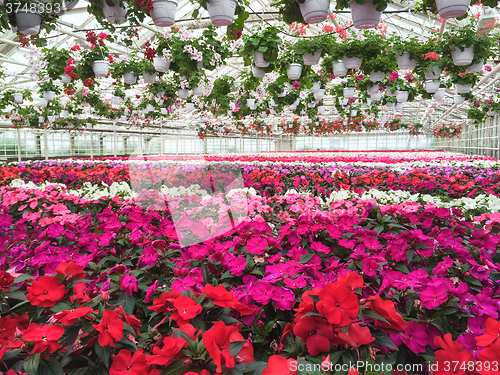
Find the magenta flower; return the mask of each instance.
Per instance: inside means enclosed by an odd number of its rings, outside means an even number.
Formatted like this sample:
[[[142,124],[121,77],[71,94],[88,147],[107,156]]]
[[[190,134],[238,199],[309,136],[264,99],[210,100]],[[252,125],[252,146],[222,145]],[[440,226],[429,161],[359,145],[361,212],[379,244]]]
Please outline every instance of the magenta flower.
[[[367,275],[368,276],[373,276],[375,275],[377,270],[380,269],[380,265],[373,259],[371,258],[369,259],[364,261],[363,264],[363,273]]]
[[[138,290],[138,280],[134,277],[128,274],[125,275],[124,274],[120,280],[120,289],[125,291],[125,294],[130,295],[132,295],[133,292],[137,292]]]
[[[263,253],[265,249],[268,245],[268,243],[266,239],[258,236],[255,236],[250,239],[247,243],[246,247],[247,251],[251,254],[263,254]]]
[[[426,352],[426,346],[428,343],[428,334],[426,331],[426,323],[419,323],[411,320],[408,324],[404,334],[401,337],[402,342],[405,344],[416,354]]]
[[[447,276],[448,272],[448,269],[453,266],[453,260],[449,257],[447,256],[444,261],[438,263],[437,265],[433,270],[434,275]]]
[[[272,294],[275,288],[274,286],[267,282],[263,282],[261,280],[258,284],[251,289],[250,293],[253,299],[257,302],[263,304],[261,305],[266,305],[271,299]]]
[[[473,354],[476,360],[478,359],[478,354],[485,348],[483,347],[479,347],[478,348],[477,343],[475,338],[481,335],[482,334],[476,333],[466,333],[465,335],[461,336],[458,337],[457,342],[463,345],[465,350]]]
[[[295,294],[290,290],[286,288],[275,287],[272,293],[273,304],[276,309],[284,311],[291,310],[295,304]]]
[[[144,301],[144,303],[150,303],[152,298],[154,295],[158,286],[158,280],[154,280],[156,281],[147,289]]]
[[[241,276],[246,268],[247,262],[245,258],[246,257],[237,257],[231,262],[230,267],[230,271],[233,276]]]
[[[300,276],[294,279],[290,278],[288,278],[284,279],[284,284],[289,288],[294,289],[298,289],[303,288],[307,285],[307,281],[305,276]]]
[[[428,309],[433,309],[438,306],[446,302],[448,298],[446,288],[442,287],[432,286],[428,287],[420,294],[421,304]]]

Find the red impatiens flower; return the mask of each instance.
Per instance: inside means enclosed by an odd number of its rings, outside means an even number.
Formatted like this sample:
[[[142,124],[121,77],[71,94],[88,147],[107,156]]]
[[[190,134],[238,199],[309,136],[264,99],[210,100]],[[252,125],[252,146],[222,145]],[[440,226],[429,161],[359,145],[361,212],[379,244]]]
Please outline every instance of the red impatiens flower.
[[[492,344],[485,348],[479,353],[478,357],[478,361],[476,369],[477,372],[483,375],[489,375],[498,374],[498,371],[493,371],[498,368],[498,363],[500,363],[500,341],[498,340]]]
[[[331,344],[335,337],[334,337],[332,325],[323,318],[316,316],[307,316],[300,319],[293,329],[293,332],[301,341],[306,343],[309,354],[314,356],[325,352],[329,352]]]
[[[485,326],[487,333],[475,338],[479,347],[484,347],[488,346],[493,343],[500,341],[500,322],[498,322],[494,319],[490,317],[486,320],[486,324]]]
[[[227,370],[232,369],[235,365],[235,360],[230,352],[230,336],[235,330],[235,326],[226,326],[221,320],[214,323],[211,329],[205,332],[203,336],[203,343],[214,363],[216,364],[218,373],[222,373],[222,364],[223,360]]]
[[[105,310],[103,314],[101,322],[98,324],[94,324],[93,326],[99,333],[98,339],[99,345],[104,346],[111,345],[109,346],[115,347],[115,341],[121,340],[123,336],[124,323],[119,317],[118,313],[114,311],[110,310]]]
[[[184,320],[188,320],[193,318],[197,316],[202,310],[202,306],[196,303],[192,298],[181,295],[174,301],[174,306],[177,310],[178,315]]]
[[[58,341],[64,333],[64,329],[62,326],[37,324],[32,322],[27,329],[23,332],[22,337],[26,342],[34,343],[34,346],[30,353],[31,354],[38,353],[42,353],[46,351],[50,353],[54,352],[58,349],[62,347],[58,342]]]
[[[359,323],[354,323],[349,326],[347,334],[340,330],[335,331],[338,337],[338,339],[334,341],[339,345],[343,345],[346,349],[349,348],[353,348],[357,349],[362,345],[367,345],[376,339],[371,335],[369,327],[362,327]]]
[[[153,349],[153,355],[146,355],[146,359],[150,364],[154,364],[163,366],[167,366],[174,361],[181,358],[182,354],[181,349],[187,347],[188,343],[186,340],[180,337],[165,337],[163,340],[163,349],[156,345]]]
[[[153,301],[153,306],[149,306],[148,309],[154,311],[158,313],[171,311],[173,309],[175,300],[181,295],[179,291],[175,290],[171,290],[173,291],[163,293],[159,298]]]
[[[235,363],[240,364],[246,363],[255,362],[253,345],[249,341],[244,339],[244,338],[239,331],[241,330],[241,324],[237,323],[234,330],[230,337],[230,342],[246,341],[246,342],[235,357]]]
[[[77,282],[73,288],[73,293],[75,294],[70,297],[70,298],[73,303],[76,302],[80,304],[81,304],[92,301],[89,295],[90,291],[85,282],[81,281],[83,282]]]
[[[334,324],[342,327],[347,325],[355,319],[359,311],[359,305],[357,296],[353,293],[348,285],[342,282],[338,282],[332,283],[328,283],[325,287],[319,294],[319,302],[316,304],[318,311],[322,316],[326,317],[330,324]]]
[[[381,327],[397,331],[402,331],[406,329],[407,323],[403,319],[401,315],[395,310],[394,302],[389,300],[383,301],[380,296],[376,295],[377,296],[370,297],[370,300],[365,304],[369,309],[383,317],[388,323],[381,321],[377,321]]]
[[[132,356],[131,351],[123,349],[114,357],[113,362],[109,370],[109,375],[141,375],[149,373],[149,369],[150,365],[146,361],[146,359],[142,349],[136,350]]]
[[[123,306],[120,305],[120,306],[114,309],[114,311],[118,313],[120,316],[124,318],[126,323],[132,328],[133,328],[139,336],[140,333],[138,327],[141,327],[141,321],[133,315],[128,314],[123,310]]]
[[[434,337],[434,344],[443,350],[437,350],[435,353],[436,358],[435,363],[435,368],[438,369],[432,373],[435,375],[465,375],[474,374],[475,371],[469,369],[468,364],[476,362],[472,354],[465,350],[463,345],[457,342],[453,341],[451,334],[447,333],[443,338],[439,337]],[[452,364],[449,366],[446,364]]]
[[[72,325],[80,318],[89,314],[93,312],[93,309],[89,307],[79,307],[77,308],[72,310],[68,310],[62,311],[54,315],[54,318],[58,320],[60,324],[65,325],[67,326]]]
[[[64,297],[65,291],[64,285],[61,285],[61,281],[57,277],[42,276],[37,280],[32,282],[31,286],[27,286],[28,295],[26,296],[33,306],[51,307],[53,306]]]
[[[9,290],[11,285],[13,285],[14,279],[14,277],[9,273],[5,271],[0,271],[0,289],[4,291],[8,291]]]
[[[64,263],[59,264],[55,270],[56,274],[58,275],[62,275],[64,279],[66,282],[70,282],[77,279],[84,279],[86,276],[85,272],[83,267],[78,267],[75,262]]]
[[[292,358],[287,359],[279,355],[273,355],[269,358],[267,367],[263,370],[262,375],[297,375],[297,360]]]

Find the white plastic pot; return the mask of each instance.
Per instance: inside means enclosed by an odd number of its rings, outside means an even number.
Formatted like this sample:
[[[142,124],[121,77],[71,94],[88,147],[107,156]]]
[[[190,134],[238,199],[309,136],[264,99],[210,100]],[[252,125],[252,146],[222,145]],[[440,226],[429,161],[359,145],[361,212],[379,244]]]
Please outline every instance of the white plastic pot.
[[[60,76],[62,78],[60,78],[62,83],[70,83],[72,79],[68,74],[65,73]]]
[[[348,4],[350,9],[351,9],[351,13],[354,27],[358,29],[369,29],[377,27],[379,25],[381,18],[381,12],[376,10],[373,5],[373,0],[365,0],[364,4],[358,4],[355,0]]]
[[[167,109],[165,108],[161,108],[160,110],[161,114],[166,115],[169,113]]]
[[[315,82],[314,81],[313,86],[310,90],[311,93],[318,93],[321,87],[321,83],[319,82]]]
[[[323,114],[325,111],[325,107],[323,106],[318,106],[317,111],[318,109],[318,114]]]
[[[370,87],[367,89],[367,93],[370,95],[373,95],[377,94],[380,90],[380,86],[378,85],[374,85]]]
[[[102,3],[102,9],[105,17],[108,22],[112,24],[120,24],[125,22],[128,6],[126,2],[124,2],[124,9],[119,5],[117,0],[114,0],[114,6],[109,6],[106,2],[106,0],[102,0],[101,5]]]
[[[170,60],[166,60],[161,56],[156,56],[153,60],[155,70],[159,72],[164,72],[168,71],[170,64]]]
[[[55,121],[56,117],[57,116],[52,115],[48,115],[50,116],[47,116],[47,119],[49,123],[53,123]]]
[[[380,101],[382,99],[383,93],[379,91],[377,94],[371,95],[371,100],[374,101]]]
[[[255,99],[247,99],[246,102],[247,102],[247,106],[250,108],[254,108],[253,107],[255,104]]]
[[[456,86],[458,95],[459,94],[463,94],[468,93],[471,91],[472,85],[470,84],[457,84]]]
[[[237,4],[237,0],[211,0],[206,2],[208,11],[212,24],[219,26],[227,26],[231,24],[235,15],[235,11]]]
[[[259,68],[255,66],[252,66],[252,72],[254,77],[257,78],[264,78],[265,74],[265,71],[264,71]]]
[[[466,14],[468,10],[470,2],[469,0],[436,0],[436,4],[439,15],[443,18],[447,19],[460,17]]]
[[[188,112],[192,112],[194,109],[194,103],[186,103],[186,106],[185,107]]]
[[[343,61],[338,61],[340,62],[333,62],[332,65],[333,72],[334,76],[339,77],[345,77],[347,74],[347,70],[348,70]]]
[[[44,123],[45,121],[45,117],[43,116],[39,116],[38,121],[40,123]]]
[[[155,110],[154,106],[150,105],[152,104],[147,104],[146,109],[147,112],[151,112]]]
[[[14,95],[13,93],[13,98],[16,103],[22,103],[23,101],[23,94],[21,93],[15,93]]]
[[[267,116],[268,115],[264,112],[261,112],[260,115],[262,118],[266,118]]]
[[[465,102],[465,98],[461,95],[454,95],[454,104],[461,104]]]
[[[191,90],[193,91],[193,95],[194,95],[198,96],[203,95],[203,88],[199,87],[195,87]]]
[[[277,97],[285,97],[286,95],[286,90],[285,90],[281,93],[277,93]]]
[[[312,102],[314,103],[308,103],[308,108],[314,108],[316,105],[316,103]]]
[[[127,121],[128,117],[127,119],[127,116],[124,115],[120,117],[121,121],[125,121],[123,122]]]
[[[151,74],[147,73],[144,73],[143,78],[145,83],[151,84],[149,83],[154,83],[156,79],[156,73]]]
[[[123,77],[125,85],[126,84],[135,84],[137,80],[137,77],[133,74],[135,73],[128,72],[126,73],[124,73]]]
[[[272,115],[276,115],[277,113],[272,107],[270,110],[270,114]]]
[[[60,117],[63,118],[69,117],[69,111],[67,110],[62,110],[60,114]]]
[[[348,99],[344,98],[345,99],[341,99],[340,102],[341,105],[344,106],[348,105]]]
[[[356,117],[357,115],[357,110],[351,110],[350,112],[350,116],[352,117]]]
[[[480,63],[473,64],[468,67],[467,70],[468,73],[476,73],[481,72],[484,68],[484,62],[478,62]]]
[[[405,91],[398,91],[400,90],[396,91],[396,98],[398,102],[399,103],[403,103],[408,101],[409,92]]]
[[[456,47],[451,53],[454,65],[457,66],[464,66],[469,65],[472,63],[474,56],[474,48],[473,46],[465,48],[464,48],[463,52],[460,48]]]
[[[278,105],[277,104],[272,97],[270,100],[270,105],[274,107]]]
[[[43,94],[44,98],[48,101],[51,101],[55,99],[56,93],[53,91],[47,91],[43,92]]]
[[[322,100],[323,98],[325,93],[325,89],[321,89],[316,93],[314,94],[314,98],[317,100]]]
[[[438,91],[440,84],[440,80],[430,80],[425,82],[425,86],[427,94],[428,93],[435,93]]]
[[[197,68],[198,69],[202,69],[204,67],[203,63],[204,65],[203,61],[198,61],[196,66]]]
[[[395,105],[394,108],[397,111],[402,111],[404,108],[404,103],[399,103]]]
[[[19,32],[24,35],[37,35],[40,30],[40,25],[42,20],[42,16],[38,13],[34,12],[33,13],[19,10],[20,11],[16,11],[15,15],[17,27]]]
[[[304,65],[309,66],[315,65],[319,64],[320,56],[321,58],[321,51],[319,50],[312,54],[303,54]]]
[[[117,96],[113,96],[112,99],[112,105],[120,105],[122,100],[121,98]]]
[[[227,110],[227,115],[228,117],[232,117],[233,113],[232,110]]]
[[[291,64],[289,68],[287,69],[287,73],[288,79],[293,80],[297,80],[300,78],[302,71],[303,68],[301,64]]]
[[[388,103],[387,101],[386,106],[388,109],[392,109],[395,108],[395,103],[389,102]]]
[[[377,72],[373,71],[370,74],[370,80],[373,82],[377,82],[382,81],[385,77],[385,73],[381,72]]]
[[[440,88],[433,96],[434,99],[438,101],[443,99],[444,98],[446,89],[444,88]]]
[[[435,66],[431,69],[433,70],[428,70],[424,72],[425,78],[428,80],[435,80],[439,78],[442,72],[442,69],[437,66]]]
[[[354,97],[355,88],[351,87],[345,87],[343,90],[343,94],[344,98],[350,98]]]
[[[178,93],[178,97],[181,98],[186,99],[189,94],[189,90],[185,89],[179,89],[177,93]]]
[[[269,62],[265,61],[263,56],[263,52],[258,51],[254,51],[254,65],[259,68],[263,67],[267,67],[269,66]]]
[[[346,68],[349,69],[359,69],[362,63],[363,59],[362,57],[350,57],[344,56],[344,63]]]
[[[396,56],[397,58],[398,66],[400,70],[405,70],[414,69],[416,65],[417,61],[412,59],[410,59],[410,54],[409,52],[405,52],[400,56]]]
[[[303,3],[299,2],[300,11],[304,20],[308,24],[316,24],[322,22],[326,20],[329,14],[330,2],[329,0],[305,0]]]
[[[386,91],[386,95],[392,97],[396,96],[396,93],[394,92],[389,88],[387,88]]]
[[[92,67],[93,71],[96,77],[104,77],[108,75],[109,69],[109,62],[105,61],[94,61]]]
[[[165,0],[152,0],[153,10],[149,13],[155,25],[159,27],[167,27],[172,26],[175,22],[175,17],[177,6],[177,1]]]

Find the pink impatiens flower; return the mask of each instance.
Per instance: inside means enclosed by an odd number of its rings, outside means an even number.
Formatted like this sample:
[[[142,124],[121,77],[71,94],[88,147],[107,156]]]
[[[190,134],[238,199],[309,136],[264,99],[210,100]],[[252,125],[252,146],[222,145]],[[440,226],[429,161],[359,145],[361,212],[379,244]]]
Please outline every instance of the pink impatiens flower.
[[[428,309],[433,309],[438,306],[446,302],[448,298],[447,291],[445,287],[441,286],[432,286],[427,288],[421,293],[420,297],[422,306],[426,307]]]
[[[428,343],[428,334],[426,331],[426,324],[410,321],[407,326],[404,335],[401,336],[401,340],[415,353],[424,353],[426,350],[426,346]]]
[[[120,289],[125,291],[125,294],[130,295],[132,295],[133,292],[137,292],[138,290],[138,280],[134,277],[128,274],[125,275],[124,274],[120,280]]]

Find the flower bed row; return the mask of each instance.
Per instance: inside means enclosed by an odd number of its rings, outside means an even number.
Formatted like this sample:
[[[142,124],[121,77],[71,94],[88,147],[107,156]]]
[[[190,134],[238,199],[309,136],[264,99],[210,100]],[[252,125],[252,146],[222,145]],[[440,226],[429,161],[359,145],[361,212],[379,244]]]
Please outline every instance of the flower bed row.
[[[461,219],[462,211],[410,203],[378,206],[361,200],[336,201],[323,211],[320,198],[297,195],[262,197],[235,195],[230,203],[215,197],[204,199],[194,196],[179,198],[166,210],[144,210],[145,202],[155,209],[160,196],[146,192],[137,198],[137,204],[120,202],[117,198],[91,202],[50,188],[43,191],[18,188],[3,188],[0,205],[0,287],[3,300],[0,324],[0,355],[5,368],[34,374],[91,372],[116,374],[265,374],[296,374],[293,361],[312,366],[327,361],[348,372],[349,363],[388,364],[421,364],[426,372],[430,363],[437,362],[437,374],[445,374],[445,361],[454,361],[481,374],[494,374],[494,362],[499,360],[499,301],[498,214],[483,215],[478,225]]]

